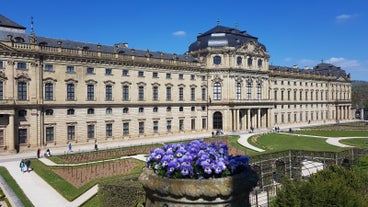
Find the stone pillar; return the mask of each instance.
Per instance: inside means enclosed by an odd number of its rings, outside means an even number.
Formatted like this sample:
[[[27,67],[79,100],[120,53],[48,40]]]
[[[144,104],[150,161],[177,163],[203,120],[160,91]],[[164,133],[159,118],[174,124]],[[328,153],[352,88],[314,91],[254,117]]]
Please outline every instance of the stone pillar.
[[[257,117],[257,128],[260,129],[261,127],[261,110],[262,109],[258,108]]]
[[[6,137],[7,135],[8,144],[7,142],[8,148],[9,151],[14,151],[15,149],[14,131],[14,114],[9,114],[9,124],[7,130]]]
[[[247,112],[247,128],[249,131],[251,124],[252,126],[250,117],[251,115],[251,109],[248,109]]]

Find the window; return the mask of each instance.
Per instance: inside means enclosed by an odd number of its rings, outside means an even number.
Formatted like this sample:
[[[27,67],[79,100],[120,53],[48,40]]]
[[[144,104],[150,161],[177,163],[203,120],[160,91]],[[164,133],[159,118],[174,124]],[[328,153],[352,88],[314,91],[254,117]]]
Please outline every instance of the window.
[[[87,100],[89,101],[93,101],[94,99],[94,85],[92,84],[88,84],[87,87]]]
[[[25,62],[18,62],[17,65],[17,69],[27,69],[27,66]]]
[[[122,71],[122,76],[128,76],[129,75],[129,71],[125,69]]]
[[[129,134],[129,124],[130,123],[127,122],[123,123],[123,134],[124,136],[128,136]]]
[[[167,101],[171,101],[171,87],[169,86],[167,87],[166,88],[166,99]]]
[[[49,116],[53,115],[53,110],[51,109],[46,109],[45,112],[45,114]]]
[[[128,113],[129,111],[130,110],[126,107],[124,108],[123,109],[123,113]]]
[[[92,67],[87,67],[87,74],[94,74],[94,68]]]
[[[66,72],[69,73],[74,73],[75,71],[74,66],[67,66],[66,68]]]
[[[308,91],[305,91],[305,99],[307,102],[308,98]]]
[[[105,100],[108,101],[112,101],[112,86],[110,85],[106,85],[105,88]]]
[[[249,67],[252,66],[253,62],[253,61],[251,57],[249,57],[247,61],[247,63]]]
[[[182,112],[183,112],[183,107],[179,107],[179,111]]]
[[[202,111],[205,111],[206,109],[206,107],[204,106],[202,106]]]
[[[142,71],[138,71],[138,77],[144,77],[144,72]]]
[[[3,100],[4,96],[3,95],[4,91],[3,90],[3,81],[0,81],[0,100]]]
[[[237,65],[242,65],[242,57],[238,56],[237,59]]]
[[[166,108],[167,113],[168,112],[171,112],[171,107],[170,106]]]
[[[44,70],[47,71],[54,71],[53,66],[52,64],[46,64]]]
[[[75,126],[67,126],[67,132],[68,140],[74,140],[75,138]]]
[[[144,134],[144,122],[139,122],[139,134]]]
[[[167,132],[171,132],[172,125],[170,124],[172,124],[172,120],[167,120],[166,122],[166,126]]]
[[[105,71],[105,75],[112,75],[112,69],[110,68],[106,68]]]
[[[139,113],[143,113],[144,112],[144,108],[143,107],[139,107]]]
[[[249,101],[252,97],[252,87],[251,83],[247,83],[247,98]]]
[[[75,110],[73,109],[68,109],[67,111],[67,115],[74,115],[75,114]]]
[[[283,102],[284,98],[284,90],[282,90],[281,93],[281,99]]]
[[[241,99],[241,83],[237,83],[236,86],[236,99],[239,100]]]
[[[153,131],[154,133],[158,133],[158,121],[153,121]]]
[[[154,78],[158,78],[158,72],[152,72],[152,77]]]
[[[54,140],[54,127],[46,127],[46,142],[53,142]]]
[[[274,100],[277,100],[277,90],[274,90]]]
[[[222,94],[221,89],[222,91],[221,87],[221,83],[216,82],[215,84],[214,82],[213,91],[214,94],[213,95],[214,100],[221,100],[221,92]]]
[[[89,108],[88,110],[87,108],[87,114],[94,114],[94,109],[93,108]]]
[[[27,100],[27,83],[25,82],[18,82],[18,100]]]
[[[112,114],[112,109],[113,108],[110,107],[106,108],[106,114]]]
[[[2,60],[0,60],[0,68],[4,68],[4,64]],[[1,144],[0,143],[0,145],[1,145]]]
[[[191,74],[190,76],[190,80],[195,80],[195,75]]]
[[[207,127],[207,122],[206,118],[202,118],[202,129],[206,129],[207,128],[206,125]]]
[[[123,101],[128,101],[129,99],[129,86],[125,85],[122,87],[122,95]]]
[[[112,123],[107,123],[106,126],[106,137],[112,137]]]
[[[20,117],[24,117],[27,116],[27,111],[25,110],[19,110],[18,113],[19,118]]]
[[[183,101],[184,99],[184,91],[183,87],[180,87],[179,90],[179,101]]]
[[[301,102],[302,98],[302,91],[300,91],[299,94],[299,99]]]
[[[195,119],[191,119],[191,130],[195,130],[196,126],[195,128]]]
[[[158,99],[158,86],[153,86],[153,101],[157,101]]]
[[[69,83],[68,85],[67,83],[67,99],[68,101],[73,100],[75,100],[75,85],[73,83]]]
[[[45,100],[53,100],[53,83],[46,83],[45,86]]]
[[[184,121],[185,120],[181,119],[179,121],[179,129],[180,131],[184,131]]]
[[[182,80],[184,79],[184,75],[183,74],[179,74],[179,79]]]
[[[294,101],[296,101],[297,97],[297,91],[295,89],[294,91],[293,94],[294,92],[293,98],[294,96]]]
[[[217,65],[221,64],[221,57],[217,55],[218,56],[214,56],[213,58],[213,62],[216,66]]]
[[[257,85],[257,98],[259,101],[262,97],[262,86],[259,82]]]
[[[171,73],[166,73],[166,79],[171,79]]]
[[[191,88],[191,101],[195,101],[195,88]]]
[[[153,107],[153,112],[158,112],[158,107]]]
[[[89,135],[87,135],[89,139],[95,138],[95,126],[93,124],[89,124],[88,126],[87,124],[87,134]]]
[[[192,106],[191,109],[192,112],[196,111],[195,110],[195,106]]]
[[[287,100],[290,101],[290,91],[288,89],[287,94]]]
[[[139,101],[143,101],[144,99],[144,86],[139,86],[138,89],[138,99]]]
[[[206,88],[202,88],[201,91],[201,95],[202,101],[205,101],[207,96],[206,93]]]
[[[206,76],[201,76],[201,80],[204,81],[206,81]]]
[[[18,143],[21,144],[26,144],[27,142],[27,129],[19,129],[18,132]]]

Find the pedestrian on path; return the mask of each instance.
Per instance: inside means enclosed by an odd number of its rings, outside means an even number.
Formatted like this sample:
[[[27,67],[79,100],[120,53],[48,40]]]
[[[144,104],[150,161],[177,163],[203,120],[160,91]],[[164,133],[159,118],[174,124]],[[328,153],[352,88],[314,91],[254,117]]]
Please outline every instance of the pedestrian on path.
[[[72,144],[73,143],[69,142],[68,147],[68,151],[71,152],[72,152]]]
[[[97,140],[95,140],[95,144],[94,147],[97,152],[98,149],[98,145]]]
[[[25,162],[26,168],[27,168],[27,172],[29,172],[31,170],[30,165],[31,167],[31,162],[28,158]]]
[[[21,172],[25,173],[24,172],[25,164],[23,158],[20,162],[20,165],[19,165]]]
[[[37,158],[40,158],[41,149],[39,147],[37,150]]]

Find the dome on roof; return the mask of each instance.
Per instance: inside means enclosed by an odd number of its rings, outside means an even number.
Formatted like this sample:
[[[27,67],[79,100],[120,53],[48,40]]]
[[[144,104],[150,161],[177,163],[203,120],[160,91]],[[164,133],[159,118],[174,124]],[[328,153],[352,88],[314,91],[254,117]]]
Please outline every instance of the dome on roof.
[[[250,35],[245,32],[246,31],[241,31],[237,29],[217,25],[217,26],[204,33],[197,36],[197,41],[196,41],[189,46],[189,51],[194,51],[205,48],[210,47],[222,47],[227,46],[232,47],[236,47],[248,42],[252,41],[261,45],[266,51],[266,48],[258,42],[258,38]]]

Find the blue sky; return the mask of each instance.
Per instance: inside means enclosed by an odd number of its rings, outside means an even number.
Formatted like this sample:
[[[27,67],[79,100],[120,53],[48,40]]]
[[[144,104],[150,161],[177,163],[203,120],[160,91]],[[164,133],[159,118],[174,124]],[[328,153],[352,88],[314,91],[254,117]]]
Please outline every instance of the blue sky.
[[[220,25],[239,28],[258,38],[266,47],[271,57],[270,61],[272,65],[286,66],[313,67],[321,61],[331,63],[342,68],[351,74],[353,80],[368,80],[368,0],[362,0],[264,0],[260,1],[248,0],[188,0],[184,1],[154,0],[129,1],[113,0],[98,1],[84,0],[0,0],[0,13],[5,16],[26,27],[29,33],[31,22],[31,15],[34,19],[34,28],[36,35],[64,39],[112,45],[116,43],[127,42],[130,48],[181,54],[187,51],[190,44],[195,41],[198,33],[202,33],[214,27],[220,20]]]

